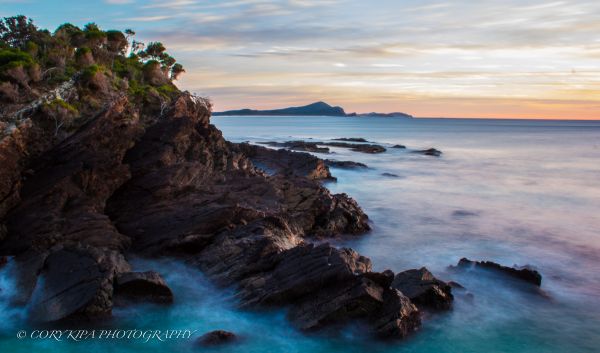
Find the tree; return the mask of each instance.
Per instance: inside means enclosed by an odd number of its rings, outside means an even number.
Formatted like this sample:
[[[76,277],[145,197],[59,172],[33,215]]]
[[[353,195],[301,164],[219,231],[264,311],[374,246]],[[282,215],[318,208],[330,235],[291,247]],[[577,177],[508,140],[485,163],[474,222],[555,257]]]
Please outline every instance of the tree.
[[[25,49],[27,42],[31,40],[33,36],[37,33],[37,28],[33,23],[33,21],[22,15],[17,15],[19,16],[6,17],[0,21],[0,39],[13,48]]]
[[[158,61],[160,60],[161,56],[165,51],[166,49],[162,43],[160,42],[150,42],[147,46],[145,50],[145,52],[146,56]]]
[[[171,71],[171,79],[177,80],[180,75],[185,72],[185,71],[182,65],[178,63],[176,63],[172,66]]]
[[[107,44],[107,48],[110,53],[114,55],[123,55],[127,49],[128,43],[126,36],[121,32],[117,30],[106,30]]]

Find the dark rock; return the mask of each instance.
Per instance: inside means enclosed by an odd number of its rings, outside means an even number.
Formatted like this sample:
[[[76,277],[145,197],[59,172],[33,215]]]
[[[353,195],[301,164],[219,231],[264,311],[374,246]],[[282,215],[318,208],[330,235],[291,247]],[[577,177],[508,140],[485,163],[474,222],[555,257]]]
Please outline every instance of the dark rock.
[[[345,169],[347,169],[368,168],[368,166],[364,164],[359,162],[349,161],[340,161],[328,159],[324,160],[324,161],[327,166],[330,167]]]
[[[198,344],[202,346],[212,346],[224,344],[233,342],[237,340],[237,336],[234,333],[222,330],[217,330],[206,333],[197,340]]]
[[[401,149],[406,149],[406,146],[405,145],[397,144],[393,146],[392,147],[392,148]]]
[[[44,278],[41,288],[36,288],[33,297],[30,312],[30,316],[34,321],[47,322],[72,319],[82,319],[105,317],[110,316],[112,308],[113,284],[115,274],[129,270],[129,266],[122,255],[115,251],[105,251],[89,247],[74,247],[72,248],[58,248],[48,256],[41,274]]]
[[[387,150],[382,146],[374,144],[362,144],[343,142],[321,142],[316,144],[334,147],[345,148],[351,149],[352,151],[364,153],[373,154],[382,153]]]
[[[467,217],[478,216],[479,214],[480,213],[463,210],[456,210],[452,212],[452,216],[457,217]]]
[[[147,272],[127,272],[117,275],[115,289],[115,296],[124,298],[130,300],[137,300],[139,299],[162,303],[169,303],[173,302],[173,293],[159,274],[153,271],[149,271]]]
[[[400,176],[396,174],[386,172],[381,174],[383,176],[395,178],[399,178]]]
[[[434,156],[438,157],[442,155],[442,152],[434,148],[428,148],[430,149],[412,151],[413,153],[417,153],[429,156]]]
[[[440,310],[446,310],[450,308],[453,300],[450,286],[446,283],[434,277],[433,274],[424,267],[420,269],[413,269],[401,272],[396,275],[391,286],[399,290],[413,302],[419,306]]]
[[[459,283],[454,281],[450,281],[446,283],[451,287],[455,289],[461,290],[465,290],[465,287]]]
[[[242,303],[247,306],[290,306],[290,320],[307,330],[354,319],[367,322],[375,333],[390,337],[403,337],[420,325],[419,312],[409,299],[388,285],[392,273],[372,273],[370,260],[349,249],[337,249],[328,245],[311,246],[310,240],[349,234],[362,234],[369,230],[368,218],[355,201],[344,194],[332,194],[315,179],[327,170],[324,162],[313,156],[286,151],[271,155],[259,149],[228,143],[210,122],[210,103],[184,93],[160,113],[121,98],[110,104],[104,112],[84,117],[86,122],[71,134],[46,144],[36,144],[35,160],[22,157],[30,152],[24,140],[13,139],[0,145],[0,160],[12,170],[0,169],[0,223],[6,224],[8,233],[0,243],[0,254],[14,256],[20,271],[18,279],[26,289],[23,299],[31,309],[31,317],[44,322],[73,319],[99,319],[111,315],[113,299],[130,290],[137,294],[151,292],[167,293],[160,280],[150,275],[132,274],[124,256],[125,252],[149,256],[181,255],[215,282],[235,288]],[[270,176],[255,167],[252,158],[270,163],[277,172]],[[34,170],[25,179],[21,172],[27,168]]]
[[[320,147],[317,143],[313,142],[297,141],[293,141],[279,142],[271,141],[269,142],[259,142],[260,144],[264,144],[273,147],[280,147],[287,148],[292,150],[301,151],[320,153],[330,153],[329,148],[325,147]]]
[[[4,267],[8,262],[8,257],[4,256],[0,256],[0,269]]]
[[[310,154],[294,152],[282,149],[278,150],[269,149],[264,147],[245,143],[231,145],[232,150],[238,151],[246,156],[258,167],[265,170],[284,175],[292,175],[304,177],[315,180],[334,179],[331,174],[327,166],[326,162]]]
[[[472,261],[466,258],[463,258],[458,262],[457,266],[451,268],[464,270],[473,268],[478,269],[483,269],[498,272],[519,280],[532,284],[536,286],[541,286],[542,277],[539,272],[527,266],[523,267],[506,267],[490,261]]]
[[[335,138],[334,141],[339,141],[356,142],[360,142],[364,143],[368,142],[366,139],[362,138]]]

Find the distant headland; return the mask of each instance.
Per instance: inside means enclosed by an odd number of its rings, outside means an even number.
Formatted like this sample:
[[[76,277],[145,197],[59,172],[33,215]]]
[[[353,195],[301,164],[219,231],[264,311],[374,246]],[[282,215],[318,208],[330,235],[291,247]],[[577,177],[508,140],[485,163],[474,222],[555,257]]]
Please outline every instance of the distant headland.
[[[212,116],[223,116],[227,115],[244,116],[332,116],[355,117],[389,117],[414,118],[411,115],[399,112],[387,113],[376,113],[374,112],[362,114],[356,113],[346,113],[342,107],[336,106],[332,106],[322,101],[321,101],[303,106],[269,110],[260,110],[248,109],[232,110],[220,112],[213,112]]]

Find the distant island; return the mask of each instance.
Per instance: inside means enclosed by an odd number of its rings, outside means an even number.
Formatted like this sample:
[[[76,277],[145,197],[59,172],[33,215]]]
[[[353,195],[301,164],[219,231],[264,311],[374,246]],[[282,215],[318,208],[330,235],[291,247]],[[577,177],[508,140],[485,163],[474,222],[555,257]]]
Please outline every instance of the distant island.
[[[230,115],[243,116],[331,116],[354,117],[390,117],[413,118],[411,115],[399,112],[387,113],[376,113],[374,112],[362,114],[356,113],[346,113],[342,107],[336,106],[332,106],[322,101],[320,101],[307,105],[303,106],[269,110],[260,110],[248,109],[232,110],[220,112],[215,112],[211,115],[218,116],[226,116]]]

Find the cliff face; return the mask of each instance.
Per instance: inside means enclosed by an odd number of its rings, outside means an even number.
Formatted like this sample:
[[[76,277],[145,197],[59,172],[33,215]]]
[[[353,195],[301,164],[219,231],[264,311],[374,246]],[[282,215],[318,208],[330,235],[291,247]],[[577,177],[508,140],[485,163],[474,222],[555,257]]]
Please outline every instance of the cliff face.
[[[109,316],[114,302],[119,296],[121,279],[132,277],[126,257],[134,253],[150,256],[176,256],[201,269],[218,283],[238,288],[240,303],[245,306],[291,306],[290,319],[303,329],[309,330],[355,318],[368,322],[376,333],[383,336],[403,337],[420,325],[418,309],[403,294],[390,286],[394,273],[372,273],[370,260],[349,249],[337,249],[326,244],[317,246],[309,242],[314,237],[324,238],[344,234],[361,234],[369,229],[366,216],[354,200],[343,194],[333,195],[315,180],[332,177],[322,161],[307,155],[228,143],[209,121],[210,109],[205,102],[183,92],[173,103],[152,115],[144,114],[125,97],[111,100],[100,113],[85,118],[79,128],[58,138],[38,123],[39,116],[6,135],[0,145],[0,221],[2,228],[0,255],[14,256],[19,293],[17,305],[30,305],[30,319],[47,322],[86,318],[93,319]],[[270,166],[269,174],[255,167],[252,160]],[[154,275],[149,277],[160,286],[165,285]]]

